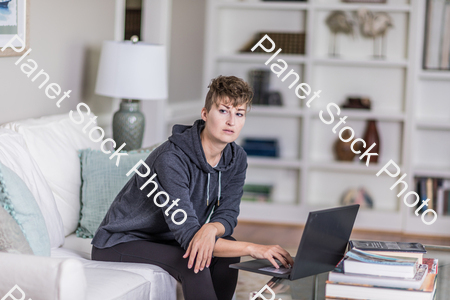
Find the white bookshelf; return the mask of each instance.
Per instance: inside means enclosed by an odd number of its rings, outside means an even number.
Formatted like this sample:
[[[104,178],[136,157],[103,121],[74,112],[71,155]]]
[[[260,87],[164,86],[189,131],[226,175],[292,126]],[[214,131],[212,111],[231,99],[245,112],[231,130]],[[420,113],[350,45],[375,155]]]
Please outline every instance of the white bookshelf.
[[[413,91],[415,95],[411,99],[412,113],[410,125],[412,140],[410,146],[413,150],[411,154],[411,174],[415,177],[433,177],[450,179],[450,159],[449,155],[450,147],[450,104],[449,100],[450,90],[450,71],[422,70],[423,44],[425,32],[424,26],[418,26],[415,48],[417,49],[414,65]],[[433,225],[424,227],[419,217],[415,216],[412,207],[405,215],[404,232],[415,234],[450,235],[450,216],[439,215],[437,220]],[[416,8],[423,13],[417,14],[416,23],[425,24],[426,1],[417,2]]]
[[[271,72],[270,89],[279,91],[283,98],[284,106],[254,106],[250,112],[238,143],[245,137],[277,137],[280,148],[280,158],[248,157],[247,183],[273,184],[273,203],[258,203],[242,202],[240,220],[304,224],[308,211],[339,205],[339,198],[348,188],[364,186],[374,198],[375,209],[360,211],[355,228],[363,229],[450,236],[450,217],[439,216],[435,224],[427,226],[396,195],[400,189],[389,190],[390,186],[397,180],[384,174],[378,177],[374,175],[392,158],[401,168],[402,174],[407,172],[408,191],[414,190],[414,176],[450,177],[450,101],[441,95],[450,95],[450,72],[422,71],[421,65],[424,19],[424,1],[389,0],[387,4],[349,4],[334,0],[311,0],[307,2],[276,2],[224,0],[208,0],[206,8],[204,78],[205,87],[217,75],[233,75],[246,79],[249,70],[257,68],[270,69],[263,64],[272,54],[237,52],[258,32],[266,31],[297,32],[302,31],[306,33],[305,55],[279,54],[276,59],[283,58],[300,76],[300,82],[309,83],[313,91],[322,90],[321,97],[309,108],[295,96],[294,89],[289,89],[289,80],[283,82]],[[342,109],[340,116],[348,116],[347,125],[354,129],[357,137],[363,137],[367,119],[376,119],[381,142],[379,163],[368,166],[356,159],[349,163],[334,160],[332,147],[338,136],[330,131],[333,126],[324,124],[319,118],[319,110],[325,110],[329,101],[341,105],[346,97],[354,94],[370,96],[373,108],[369,111]],[[395,26],[387,34],[387,60],[372,58],[372,40],[339,35],[340,58],[328,56],[328,42],[331,34],[323,21],[332,10],[354,11],[361,7],[376,11],[390,12]],[[428,146],[441,149],[429,156],[424,155]],[[431,93],[431,105],[424,100],[424,95]]]

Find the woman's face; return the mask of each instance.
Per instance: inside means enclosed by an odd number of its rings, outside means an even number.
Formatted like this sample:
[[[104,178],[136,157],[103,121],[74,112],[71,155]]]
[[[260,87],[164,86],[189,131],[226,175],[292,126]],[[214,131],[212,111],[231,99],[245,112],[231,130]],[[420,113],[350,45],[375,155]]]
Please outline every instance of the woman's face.
[[[224,144],[233,142],[237,139],[245,123],[246,113],[246,104],[236,107],[231,106],[230,101],[221,101],[219,105],[213,104],[209,112],[204,107],[202,110],[202,118],[205,122],[205,132],[213,142],[224,143]]]

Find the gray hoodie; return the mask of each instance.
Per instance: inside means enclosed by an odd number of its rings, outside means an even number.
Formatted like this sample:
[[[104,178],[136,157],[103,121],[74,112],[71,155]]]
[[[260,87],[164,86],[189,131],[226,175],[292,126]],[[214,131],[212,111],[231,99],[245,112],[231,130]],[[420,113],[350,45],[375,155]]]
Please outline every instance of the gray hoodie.
[[[224,236],[231,235],[237,223],[240,201],[242,196],[247,166],[247,157],[245,151],[238,145],[233,142],[226,145],[223,151],[220,161],[216,167],[212,167],[206,160],[199,134],[204,127],[204,121],[200,119],[191,126],[175,125],[168,140],[155,149],[144,162],[150,167],[151,172],[145,179],[135,173],[116,197],[93,238],[92,244],[98,248],[107,248],[123,242],[142,240],[156,241],[161,240],[176,240],[185,250],[195,234],[210,217],[210,222],[220,222],[225,228]],[[161,208],[155,205],[153,198],[159,191],[165,191],[170,197],[170,202],[165,206]],[[185,211],[187,215],[186,221],[179,226],[172,221],[172,214],[177,208]],[[158,189],[148,199],[147,195],[155,188],[153,183],[147,184],[143,190],[139,188],[156,173],[154,180],[158,185]],[[183,213],[177,213],[174,217],[175,222],[180,222],[184,217]],[[167,210],[176,198],[181,200],[165,215]],[[142,175],[146,173],[146,169],[142,164],[139,169]],[[160,204],[166,201],[165,197],[161,196],[157,199]]]

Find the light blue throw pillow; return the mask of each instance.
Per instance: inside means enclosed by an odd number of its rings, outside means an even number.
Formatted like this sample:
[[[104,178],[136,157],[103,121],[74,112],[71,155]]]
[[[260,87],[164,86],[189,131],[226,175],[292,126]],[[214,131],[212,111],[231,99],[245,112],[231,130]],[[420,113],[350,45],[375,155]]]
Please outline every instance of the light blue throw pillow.
[[[84,238],[93,238],[95,233],[115,198],[128,181],[132,176],[127,177],[126,173],[141,160],[145,161],[153,149],[155,149],[159,144],[144,151],[133,151],[127,152],[129,156],[121,156],[118,168],[116,165],[116,158],[109,160],[110,154],[105,154],[99,150],[93,150],[89,149],[79,150],[79,154],[81,162],[82,190],[81,191],[81,206],[82,204],[79,226],[76,232],[76,236]]]
[[[4,165],[0,163],[0,204],[13,218],[18,224],[22,230],[34,254],[40,256],[50,256],[50,241],[44,218],[38,205],[29,189],[20,177],[13,171]]]

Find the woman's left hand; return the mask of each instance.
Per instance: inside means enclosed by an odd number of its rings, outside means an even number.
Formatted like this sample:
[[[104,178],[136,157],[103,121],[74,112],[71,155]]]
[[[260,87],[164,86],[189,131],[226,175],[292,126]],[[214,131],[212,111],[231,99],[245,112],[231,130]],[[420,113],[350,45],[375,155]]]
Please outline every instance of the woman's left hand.
[[[183,258],[189,257],[188,268],[191,269],[194,264],[195,259],[195,267],[194,272],[203,271],[206,264],[207,269],[210,265],[215,244],[215,240],[218,230],[216,226],[210,223],[209,223],[202,226],[194,236],[191,240],[188,247],[186,252],[183,256]]]

